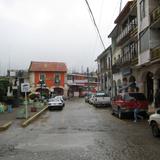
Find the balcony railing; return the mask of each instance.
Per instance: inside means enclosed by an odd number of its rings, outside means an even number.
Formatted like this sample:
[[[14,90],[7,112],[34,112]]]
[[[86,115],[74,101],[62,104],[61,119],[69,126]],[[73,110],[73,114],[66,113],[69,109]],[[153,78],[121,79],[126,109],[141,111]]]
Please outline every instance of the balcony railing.
[[[153,60],[160,59],[160,46],[153,49],[151,49],[151,56],[150,54],[151,57],[152,62]]]
[[[160,6],[157,7],[157,8],[152,11],[151,16],[151,23],[153,23],[159,19],[160,19]]]
[[[117,38],[116,41],[118,43],[124,38],[130,34],[134,33],[133,32],[137,33],[137,19],[133,19],[123,30]]]
[[[137,51],[131,52],[130,51],[128,52],[124,55],[118,59],[117,60],[115,64],[115,65],[119,66],[130,65],[134,65],[138,64],[138,56]]]

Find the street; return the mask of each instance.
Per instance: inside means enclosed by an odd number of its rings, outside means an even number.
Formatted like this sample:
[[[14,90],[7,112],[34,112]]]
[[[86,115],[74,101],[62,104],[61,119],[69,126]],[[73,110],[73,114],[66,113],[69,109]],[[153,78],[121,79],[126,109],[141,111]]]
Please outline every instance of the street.
[[[54,111],[52,112],[48,111],[27,127],[23,128],[15,121],[13,125],[6,131],[0,133],[0,159],[7,160],[70,160],[158,160],[160,156],[159,147],[160,149],[160,139],[152,136],[150,127],[149,126],[147,120],[140,121],[136,123],[129,119],[121,120],[114,116],[112,116],[110,108],[96,108],[84,102],[84,98],[78,99],[79,98],[66,101],[66,105],[62,111]]]

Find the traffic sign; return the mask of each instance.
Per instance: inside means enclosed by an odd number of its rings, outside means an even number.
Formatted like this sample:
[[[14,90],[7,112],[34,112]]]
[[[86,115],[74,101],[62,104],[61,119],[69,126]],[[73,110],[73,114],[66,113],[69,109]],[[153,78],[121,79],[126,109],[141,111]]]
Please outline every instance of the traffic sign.
[[[22,83],[21,86],[21,92],[29,92],[30,86],[30,84],[28,83]]]

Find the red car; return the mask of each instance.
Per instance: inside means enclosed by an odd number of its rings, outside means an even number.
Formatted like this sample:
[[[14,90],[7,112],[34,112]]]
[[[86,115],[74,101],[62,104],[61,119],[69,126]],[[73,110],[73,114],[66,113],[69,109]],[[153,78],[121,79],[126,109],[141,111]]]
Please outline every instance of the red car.
[[[116,97],[112,99],[112,112],[113,114],[117,114],[120,119],[123,118],[124,114],[127,113],[132,113],[134,110],[134,108],[139,108],[139,112],[143,112],[146,113],[148,109],[148,102],[144,94],[142,93],[138,93],[132,92],[134,93],[122,93],[116,96]]]

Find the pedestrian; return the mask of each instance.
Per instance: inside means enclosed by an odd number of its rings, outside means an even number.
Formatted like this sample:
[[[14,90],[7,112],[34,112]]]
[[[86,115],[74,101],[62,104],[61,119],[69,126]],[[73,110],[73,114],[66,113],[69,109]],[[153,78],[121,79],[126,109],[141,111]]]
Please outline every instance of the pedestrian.
[[[160,107],[160,89],[157,89],[155,95],[155,106],[156,108]]]
[[[137,121],[139,117],[142,121],[143,120],[143,116],[140,115],[139,113],[140,113],[138,105],[135,109],[134,107],[134,122],[138,122]]]

